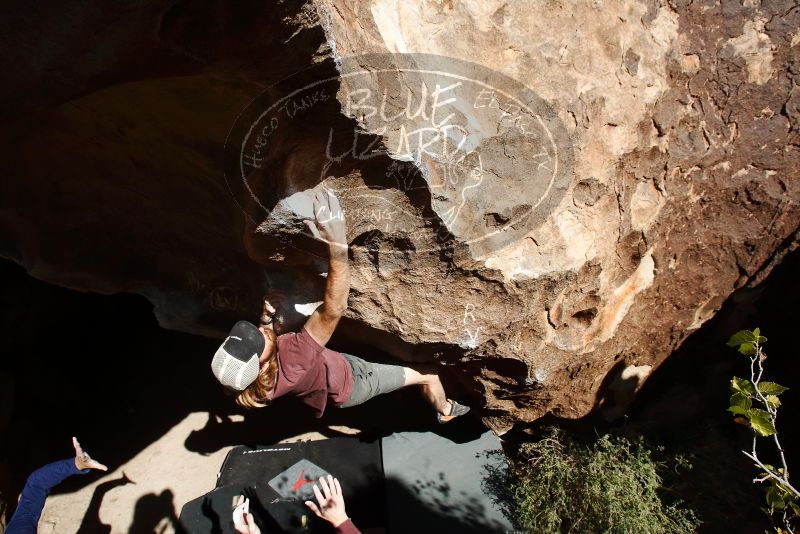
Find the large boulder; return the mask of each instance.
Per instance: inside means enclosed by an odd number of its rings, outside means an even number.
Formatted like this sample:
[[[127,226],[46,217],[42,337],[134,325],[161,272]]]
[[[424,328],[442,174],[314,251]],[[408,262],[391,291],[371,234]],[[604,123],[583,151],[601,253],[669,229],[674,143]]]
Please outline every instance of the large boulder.
[[[482,1],[310,0],[264,5],[232,2],[201,8],[184,3],[159,3],[36,7],[22,6],[2,19],[18,48],[4,47],[3,71],[12,75],[0,92],[0,153],[5,164],[0,225],[3,254],[23,264],[35,277],[71,287],[102,292],[134,291],[150,297],[162,326],[217,335],[235,318],[256,313],[262,291],[275,295],[284,327],[296,327],[321,296],[325,267],[324,249],[310,238],[302,220],[311,215],[310,195],[320,187],[338,196],[345,210],[353,276],[342,340],[366,341],[408,361],[439,361],[453,388],[461,388],[496,432],[547,415],[577,419],[597,409],[616,417],[650,373],[739,288],[758,285],[797,243],[800,217],[800,11],[785,2],[596,1],[583,3]]]

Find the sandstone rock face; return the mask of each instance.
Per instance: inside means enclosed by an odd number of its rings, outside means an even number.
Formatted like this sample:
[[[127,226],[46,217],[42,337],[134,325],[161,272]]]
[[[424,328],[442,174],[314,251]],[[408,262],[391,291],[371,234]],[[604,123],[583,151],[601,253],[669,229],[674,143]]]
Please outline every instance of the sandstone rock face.
[[[341,338],[367,342],[409,361],[439,361],[449,382],[467,396],[496,431],[549,414],[576,419],[598,408],[617,416],[638,385],[739,287],[757,285],[798,241],[800,215],[800,11],[789,2],[737,3],[631,1],[561,2],[320,0],[261,7],[222,4],[210,10],[150,2],[144,7],[63,8],[20,20],[10,32],[25,37],[3,71],[16,73],[2,90],[2,161],[6,162],[0,218],[4,252],[44,280],[92,291],[135,291],[149,296],[163,326],[218,335],[233,318],[255,313],[263,290],[280,300],[280,319],[286,328],[296,327],[321,298],[325,266],[323,249],[309,237],[303,219],[311,215],[310,192],[321,187],[339,196],[346,213],[354,279]],[[131,23],[122,31],[108,32],[109,23],[123,17]],[[72,32],[56,32],[61,20],[72,20]]]

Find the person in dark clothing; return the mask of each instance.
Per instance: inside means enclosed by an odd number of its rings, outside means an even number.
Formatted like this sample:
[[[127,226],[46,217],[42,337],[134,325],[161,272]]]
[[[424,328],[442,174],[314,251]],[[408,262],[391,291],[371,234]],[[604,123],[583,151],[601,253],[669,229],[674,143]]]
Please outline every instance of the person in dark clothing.
[[[77,439],[72,437],[73,445],[76,454],[74,458],[69,458],[49,464],[33,472],[28,478],[18,501],[17,507],[5,529],[5,534],[36,534],[39,520],[46,499],[52,488],[71,475],[88,473],[92,469],[106,471],[107,467],[93,459],[82,449]]]
[[[375,396],[409,386],[419,386],[425,398],[436,412],[438,421],[442,424],[468,412],[469,408],[448,398],[437,373],[431,368],[379,364],[366,361],[353,355],[336,352],[325,347],[346,310],[350,283],[348,249],[343,211],[336,197],[320,189],[313,200],[314,220],[306,221],[314,237],[328,244],[329,260],[324,301],[310,316],[299,333],[287,333],[277,336],[274,330],[273,317],[275,310],[265,298],[260,327],[245,321],[237,322],[214,356],[211,365],[212,371],[221,384],[237,394],[237,403],[246,408],[261,408],[280,396],[291,395],[297,397],[312,409],[316,417],[321,417],[327,405],[345,408],[360,404]]]
[[[361,534],[360,530],[356,527],[346,513],[344,500],[339,480],[329,475],[319,479],[319,486],[315,484],[313,489],[317,502],[305,501],[305,505],[316,515],[328,522],[334,527],[336,534]],[[249,499],[241,495],[233,512],[233,521],[235,530],[241,534],[261,534],[261,530],[256,524],[253,516],[249,511]]]

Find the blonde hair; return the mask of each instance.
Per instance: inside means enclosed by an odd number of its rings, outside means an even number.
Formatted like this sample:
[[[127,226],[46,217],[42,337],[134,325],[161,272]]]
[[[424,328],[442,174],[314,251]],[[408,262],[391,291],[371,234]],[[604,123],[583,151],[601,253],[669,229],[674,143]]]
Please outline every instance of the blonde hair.
[[[266,367],[258,376],[255,381],[244,390],[237,395],[235,400],[238,405],[249,409],[262,408],[267,406],[270,402],[269,395],[274,387],[276,381],[278,370],[277,343],[275,343],[273,350],[266,363]]]

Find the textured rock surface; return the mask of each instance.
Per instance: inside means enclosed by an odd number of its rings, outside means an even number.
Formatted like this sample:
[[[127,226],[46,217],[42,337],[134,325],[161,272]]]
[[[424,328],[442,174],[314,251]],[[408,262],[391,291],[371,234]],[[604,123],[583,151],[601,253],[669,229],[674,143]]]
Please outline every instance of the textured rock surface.
[[[316,1],[280,3],[277,9],[222,4],[212,10],[150,3],[147,8],[60,8],[18,22],[11,34],[45,36],[39,41],[26,37],[4,71],[16,73],[4,88],[0,152],[5,163],[0,223],[4,251],[42,279],[91,291],[136,291],[150,297],[165,327],[216,333],[234,316],[254,312],[262,288],[283,297],[281,316],[287,327],[302,319],[297,306],[320,300],[324,264],[299,219],[310,210],[303,192],[322,185],[338,192],[347,215],[354,281],[344,334],[376,344],[400,358],[441,361],[450,379],[466,388],[496,431],[549,414],[575,419],[598,407],[617,415],[629,395],[692,331],[700,327],[737,288],[759,283],[797,242],[800,223],[800,10],[790,2],[559,2]],[[446,71],[473,62],[529,97],[559,150],[546,156],[561,166],[541,210],[526,201],[541,194],[525,176],[540,171],[530,139],[487,121],[483,111],[461,109],[453,120],[476,118],[469,128],[482,133],[466,145],[450,176],[433,155],[407,161],[397,120],[382,124],[352,100],[358,90],[420,95],[419,79],[411,75],[339,79],[351,55],[378,54],[355,60],[355,66],[374,71],[401,66],[404,60],[385,55],[422,52],[455,58]],[[231,179],[230,162],[223,163],[223,145],[241,110],[266,88],[267,101],[278,101],[286,74],[314,65],[333,79],[310,100],[296,99],[290,128],[279,128],[244,182]],[[346,151],[355,134],[360,147],[381,146],[376,157],[331,158]],[[125,32],[108,32],[111,21],[130,20]],[[74,21],[71,33],[53,31],[64,20]],[[425,122],[416,117],[399,120],[410,128]],[[402,99],[394,98],[388,108],[402,109]],[[497,239],[475,239],[496,230]]]

